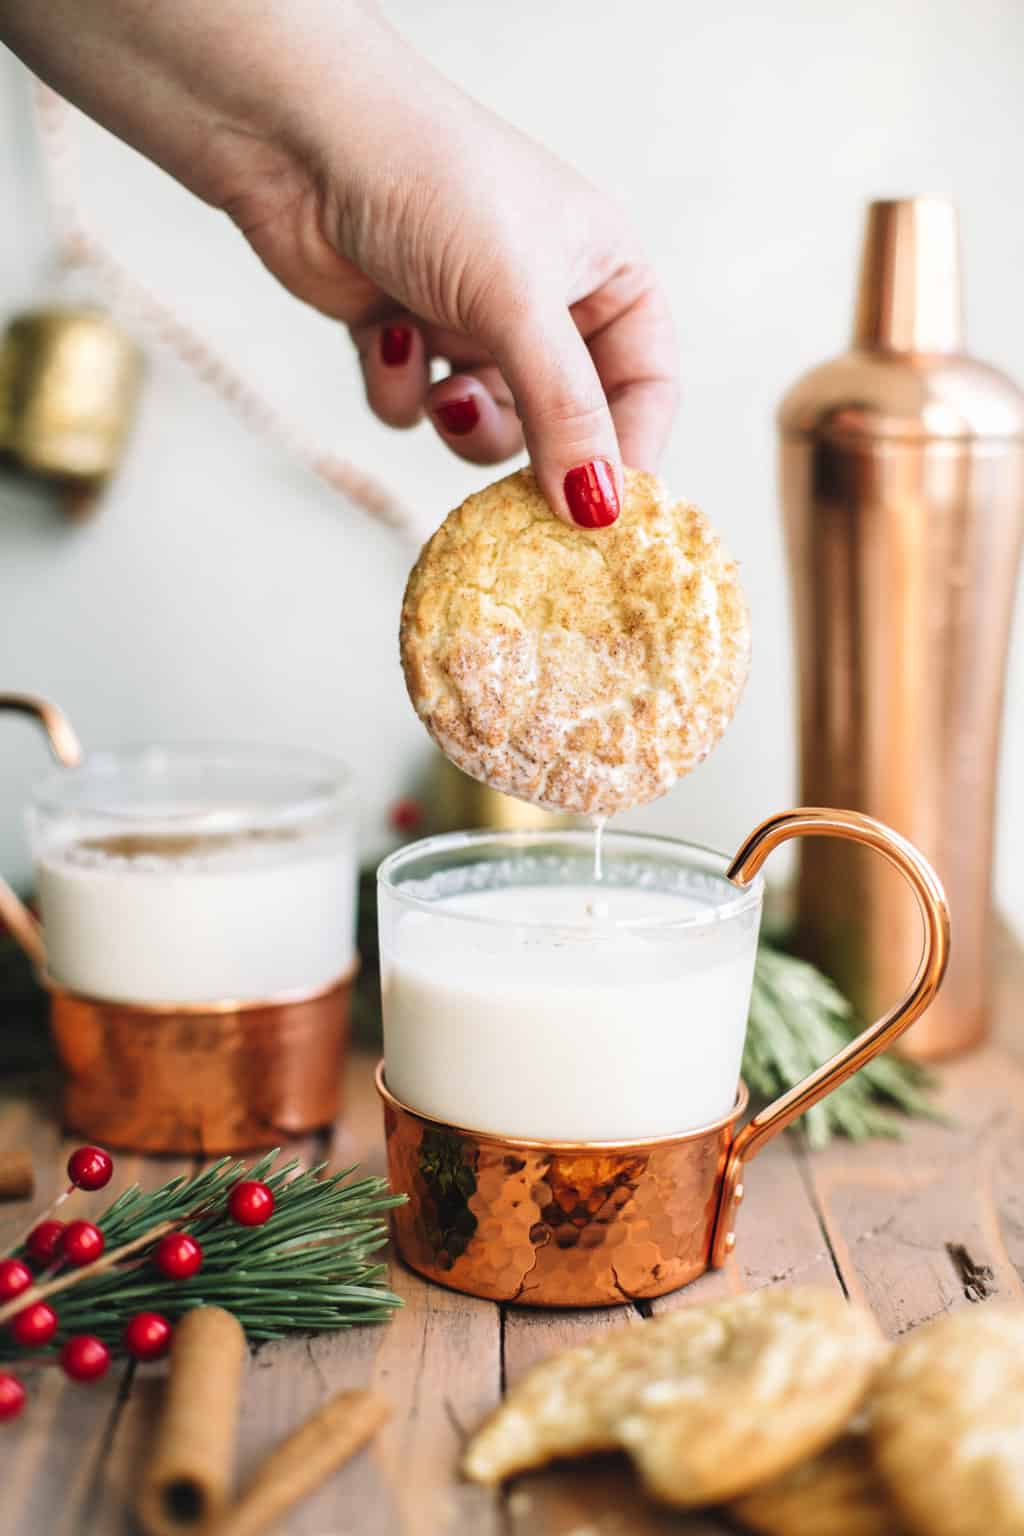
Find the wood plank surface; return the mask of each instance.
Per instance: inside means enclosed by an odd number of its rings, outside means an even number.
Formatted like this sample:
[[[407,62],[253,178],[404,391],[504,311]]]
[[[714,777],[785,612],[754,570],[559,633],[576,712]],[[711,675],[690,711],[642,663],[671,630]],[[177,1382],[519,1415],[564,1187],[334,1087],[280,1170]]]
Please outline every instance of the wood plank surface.
[[[1021,1300],[1024,1263],[1024,1070],[1021,1060],[1024,993],[1024,963],[1019,949],[1002,937],[998,953],[992,1043],[942,1067],[938,1102],[949,1123],[915,1122],[902,1141],[834,1145],[804,1161],[806,1180],[848,1294],[869,1305],[888,1334],[895,1336],[950,1309],[997,1297],[1005,1301]]]
[[[995,976],[995,1037],[988,1047],[941,1069],[941,1102],[949,1123],[910,1122],[903,1142],[843,1143],[810,1155],[790,1136],[773,1143],[749,1168],[735,1254],[726,1268],[654,1303],[580,1312],[493,1306],[425,1283],[390,1260],[391,1284],[406,1303],[390,1324],[264,1346],[248,1362],[239,1432],[238,1465],[242,1478],[329,1393],[345,1385],[373,1385],[393,1402],[393,1419],[373,1444],[276,1527],[280,1536],[711,1536],[733,1529],[714,1513],[688,1518],[656,1510],[641,1497],[625,1461],[612,1457],[523,1477],[499,1495],[462,1483],[457,1470],[465,1438],[529,1366],[552,1351],[614,1328],[644,1326],[645,1316],[766,1285],[808,1283],[842,1289],[871,1307],[890,1336],[951,1308],[1021,1298],[1024,1287],[1024,961],[1018,948],[1002,940]],[[20,1422],[2,1428],[3,1483],[0,1528],[10,1536],[138,1536],[129,1509],[162,1392],[164,1366],[119,1368],[92,1388],[72,1386],[55,1369],[34,1372],[30,1407]],[[0,1207],[0,1236],[17,1230],[60,1187],[66,1150],[43,1079],[16,1078],[0,1086],[0,1150],[30,1145],[39,1183],[35,1200]],[[334,1166],[360,1161],[366,1172],[384,1172],[381,1114],[372,1083],[372,1058],[358,1052],[350,1065],[344,1121],[330,1137],[308,1139],[299,1149],[307,1163],[327,1155]],[[183,1166],[167,1160],[118,1158],[115,1190],[136,1178],[151,1188]]]

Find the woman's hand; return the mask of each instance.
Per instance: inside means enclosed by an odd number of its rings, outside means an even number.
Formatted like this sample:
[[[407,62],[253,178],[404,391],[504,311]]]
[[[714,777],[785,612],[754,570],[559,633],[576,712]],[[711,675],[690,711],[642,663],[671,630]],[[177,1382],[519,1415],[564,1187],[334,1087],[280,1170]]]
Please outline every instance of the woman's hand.
[[[0,32],[62,91],[232,217],[270,270],[296,295],[349,326],[360,356],[370,405],[391,426],[410,426],[426,412],[449,447],[474,463],[496,463],[526,446],[552,509],[586,527],[606,526],[618,514],[622,462],[652,468],[669,430],[676,402],[675,347],[667,304],[616,209],[571,170],[457,90],[403,43],[369,6],[350,0],[226,0],[178,0],[169,8],[135,0],[63,0],[43,8],[0,0]],[[451,375],[431,385],[430,359],[450,362]]]

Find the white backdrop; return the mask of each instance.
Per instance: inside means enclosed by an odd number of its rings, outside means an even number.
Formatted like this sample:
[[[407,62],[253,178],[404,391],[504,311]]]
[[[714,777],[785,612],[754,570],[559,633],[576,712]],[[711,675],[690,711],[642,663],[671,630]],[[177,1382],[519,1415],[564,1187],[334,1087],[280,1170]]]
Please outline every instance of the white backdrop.
[[[863,205],[869,197],[929,193],[955,197],[963,215],[971,350],[1024,379],[1024,206],[1016,167],[1024,126],[1018,64],[1024,50],[1024,9],[1017,0],[871,0],[854,8],[831,0],[724,0],[714,7],[670,0],[522,0],[513,8],[461,0],[389,0],[394,21],[454,79],[575,163],[624,202],[671,289],[680,335],[685,399],[663,471],[673,490],[705,506],[741,561],[755,619],[755,664],[736,724],[710,761],[665,800],[634,818],[724,847],[793,796],[794,729],[787,603],[775,487],[774,409],[785,387],[804,369],[845,343]],[[247,428],[173,360],[151,347],[141,420],[122,471],[93,522],[74,528],[57,518],[46,495],[0,479],[0,686],[38,689],[64,704],[86,742],[215,736],[312,744],[343,754],[357,769],[367,853],[386,842],[386,805],[414,782],[426,751],[397,669],[396,625],[409,552]],[[226,222],[91,125],[80,125],[79,202],[125,263],[325,444],[375,470],[431,525],[488,474],[451,460],[428,427],[396,435],[369,417],[346,335],[277,290]],[[4,313],[45,294],[46,219],[23,73],[7,55],[0,70],[0,298]],[[1012,867],[1024,824],[1024,626],[1017,624],[1002,771],[999,890],[1002,903],[1024,926],[1024,866]],[[25,877],[18,801],[46,756],[25,725],[0,725],[0,869]]]

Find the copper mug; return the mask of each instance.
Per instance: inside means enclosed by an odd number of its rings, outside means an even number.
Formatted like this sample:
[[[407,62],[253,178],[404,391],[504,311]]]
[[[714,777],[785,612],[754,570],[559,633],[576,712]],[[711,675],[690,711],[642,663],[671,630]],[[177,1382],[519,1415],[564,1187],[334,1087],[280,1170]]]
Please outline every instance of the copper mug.
[[[638,983],[614,969],[613,941],[584,925],[575,933],[544,913],[539,923],[489,917],[478,893],[504,885],[586,884],[593,839],[585,832],[455,834],[414,844],[387,859],[379,872],[385,1056],[378,1070],[392,1188],[410,1197],[392,1216],[396,1248],[409,1267],[444,1286],[493,1300],[540,1306],[592,1306],[660,1296],[725,1263],[733,1248],[747,1165],[771,1138],[897,1039],[927,1008],[940,988],[949,949],[949,916],[942,885],[924,857],[898,833],[859,813],[807,807],[776,816],[757,827],[732,860],[667,839],[612,832],[605,839],[603,878],[694,898],[692,914],[624,932],[625,965],[636,964]],[[789,839],[817,834],[844,838],[879,852],[906,879],[922,917],[924,942],[920,963],[904,997],[833,1058],[744,1124],[748,1092],[738,1079],[760,916],[761,868],[769,853]],[[686,1017],[691,997],[712,1017]],[[673,1119],[673,1095],[689,1097]],[[695,1124],[698,1109],[715,1113]]]
[[[63,1117],[68,1129],[105,1144],[140,1151],[203,1155],[271,1146],[334,1121],[338,1108],[356,958],[354,946],[355,853],[347,776],[340,764],[312,753],[231,747],[154,747],[84,755],[69,721],[54,705],[32,696],[0,693],[0,707],[38,719],[60,768],[37,788],[29,810],[42,924],[0,879],[0,919],[30,957],[50,997],[50,1022],[62,1070]]]

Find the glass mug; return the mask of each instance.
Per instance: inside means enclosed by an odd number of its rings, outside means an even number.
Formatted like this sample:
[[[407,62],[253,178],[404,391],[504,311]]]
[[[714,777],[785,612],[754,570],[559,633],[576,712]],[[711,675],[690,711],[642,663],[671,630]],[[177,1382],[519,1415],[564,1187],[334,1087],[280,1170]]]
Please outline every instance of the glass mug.
[[[0,708],[33,715],[41,723],[60,766],[36,788],[27,811],[41,924],[0,881],[0,917],[33,960],[51,999],[51,1024],[64,1075],[64,1114],[68,1127],[102,1142],[138,1150],[207,1153],[267,1146],[335,1119],[352,984],[356,968],[354,823],[347,771],[335,761],[307,752],[228,746],[147,747],[82,754],[71,725],[54,706],[31,696],[0,694]]]
[[[928,1006],[941,984],[949,948],[949,916],[941,884],[923,857],[899,835],[864,815],[838,810],[802,809],[774,817],[758,828],[732,859],[669,838],[606,832],[596,880],[594,833],[583,831],[457,833],[412,844],[384,861],[378,875],[384,1053],[377,1080],[384,1107],[390,1183],[410,1200],[392,1214],[397,1248],[410,1267],[444,1285],[492,1299],[547,1306],[600,1305],[665,1294],[724,1261],[732,1249],[744,1167],[771,1137],[896,1039]],[[925,926],[922,959],[905,998],[831,1060],[739,1129],[748,1098],[740,1074],[762,902],[761,865],[781,842],[804,835],[831,835],[869,845],[898,869],[914,891]]]

